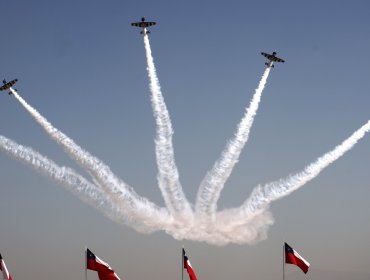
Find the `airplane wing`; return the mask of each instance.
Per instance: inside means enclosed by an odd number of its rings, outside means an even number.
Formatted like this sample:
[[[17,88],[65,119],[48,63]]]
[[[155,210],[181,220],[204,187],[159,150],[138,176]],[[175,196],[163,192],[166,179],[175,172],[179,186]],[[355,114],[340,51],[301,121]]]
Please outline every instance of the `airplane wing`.
[[[130,24],[133,26],[140,27],[146,27],[145,22],[135,22]]]
[[[151,26],[156,25],[156,22],[135,22],[130,24],[133,26],[140,27],[142,27],[143,28]]]
[[[4,85],[0,87],[0,91],[8,89],[14,85],[18,80],[16,79],[13,80],[9,82],[4,81],[6,80],[3,81]]]
[[[284,62],[286,61],[280,58],[276,57],[275,56],[274,61],[279,62],[285,63]]]
[[[271,55],[264,52],[261,52],[261,56],[262,55],[269,59],[271,58]]]

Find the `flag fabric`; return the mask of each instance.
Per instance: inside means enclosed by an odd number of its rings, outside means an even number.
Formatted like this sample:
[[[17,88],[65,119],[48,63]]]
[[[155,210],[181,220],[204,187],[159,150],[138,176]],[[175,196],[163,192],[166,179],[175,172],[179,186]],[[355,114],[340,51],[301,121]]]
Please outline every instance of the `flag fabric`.
[[[120,280],[120,279],[111,267],[105,262],[100,259],[95,255],[88,249],[86,251],[86,268],[95,271],[97,271],[99,279],[100,280]]]
[[[284,246],[285,248],[285,263],[293,264],[298,266],[305,274],[308,272],[308,267],[309,269],[310,264],[291,247],[290,247],[286,242]]]
[[[3,259],[0,253],[0,271],[2,271],[3,275],[3,279],[6,280],[12,280],[12,277],[7,269],[7,268]]]
[[[189,260],[186,254],[184,248],[183,251],[183,265],[184,269],[186,269],[189,275],[190,280],[197,280],[197,278]]]

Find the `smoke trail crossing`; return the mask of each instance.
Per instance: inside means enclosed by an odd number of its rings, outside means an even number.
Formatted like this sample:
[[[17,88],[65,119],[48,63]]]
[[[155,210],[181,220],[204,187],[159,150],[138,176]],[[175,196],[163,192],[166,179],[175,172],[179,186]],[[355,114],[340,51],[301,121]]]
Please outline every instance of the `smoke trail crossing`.
[[[187,220],[193,216],[193,212],[180,184],[178,171],[176,166],[172,140],[173,131],[169,114],[164,101],[156,71],[148,37],[146,33],[143,37],[147,60],[147,69],[150,82],[151,100],[157,129],[155,142],[156,148],[155,146],[158,170],[158,184],[167,207],[171,213],[173,215],[179,218],[184,218]]]
[[[71,139],[51,125],[39,112],[32,107],[15,91],[11,88],[12,93],[15,97],[44,129],[49,135],[53,139],[58,143],[63,146],[68,155],[83,167],[88,170],[90,174],[100,186],[104,187],[105,191],[110,197],[113,200],[129,215],[134,219],[138,219],[145,223],[150,221],[152,219],[156,219],[160,220],[165,216],[166,210],[157,206],[153,203],[135,193],[135,191],[111,172],[109,167],[102,162],[97,158],[91,155],[80,147]]]
[[[229,141],[222,153],[220,159],[216,161],[212,169],[207,173],[200,186],[198,191],[196,205],[196,214],[208,218],[214,219],[216,213],[218,200],[221,192],[234,167],[238,160],[243,148],[248,140],[251,128],[258,109],[262,94],[270,72],[271,68],[267,67],[263,74],[258,86],[248,108],[247,108],[244,116],[239,124],[233,139]]]

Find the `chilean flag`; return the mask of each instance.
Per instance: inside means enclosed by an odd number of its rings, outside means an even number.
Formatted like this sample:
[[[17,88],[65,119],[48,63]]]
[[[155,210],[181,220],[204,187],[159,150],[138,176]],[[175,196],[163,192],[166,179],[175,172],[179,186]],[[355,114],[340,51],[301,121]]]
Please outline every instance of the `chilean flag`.
[[[195,271],[194,271],[188,258],[186,255],[184,248],[183,250],[183,263],[184,267],[187,271],[189,275],[190,280],[197,280],[197,278],[195,274]]]
[[[309,262],[308,262],[302,257],[291,247],[286,243],[285,244],[285,263],[293,264],[296,265],[301,268],[302,271],[306,274],[310,265]]]
[[[92,270],[97,271],[99,279],[100,280],[120,280],[120,279],[111,267],[105,262],[100,259],[96,256],[88,249],[86,249],[86,268]]]
[[[12,278],[9,272],[1,255],[0,253],[0,271],[2,271],[3,275],[3,279],[6,280],[12,280]]]

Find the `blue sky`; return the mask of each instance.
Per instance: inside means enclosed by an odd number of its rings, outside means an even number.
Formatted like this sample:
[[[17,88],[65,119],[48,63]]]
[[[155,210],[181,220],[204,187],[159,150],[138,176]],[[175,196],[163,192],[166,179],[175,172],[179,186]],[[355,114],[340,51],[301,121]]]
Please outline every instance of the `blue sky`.
[[[16,1],[3,2],[0,23],[2,29],[0,73],[7,79],[18,78],[17,88],[20,94],[53,124],[87,150],[107,163],[116,174],[130,184],[136,192],[163,206],[163,200],[157,185],[154,146],[155,125],[152,112],[142,37],[129,23],[144,16],[157,22],[157,26],[151,29],[150,40],[159,78],[175,132],[173,140],[181,180],[187,197],[193,203],[199,183],[218,157],[226,142],[232,135],[264,71],[264,60],[259,51],[277,51],[287,62],[275,67],[270,74],[248,143],[222,193],[219,203],[219,209],[238,206],[246,199],[253,187],[295,173],[340,143],[369,120],[369,77],[370,21],[370,4],[366,1],[191,1]],[[0,250],[14,279],[83,278],[83,249],[85,245],[112,266],[123,279],[180,279],[180,248],[184,245],[199,279],[248,278],[268,279],[282,277],[282,239],[289,243],[311,262],[311,271],[305,276],[294,267],[287,267],[287,279],[369,279],[370,243],[368,164],[370,159],[369,136],[365,136],[354,148],[298,191],[272,204],[271,210],[275,220],[266,240],[254,245],[232,245],[216,247],[203,243],[176,240],[162,232],[146,235],[140,234],[126,226],[115,223],[56,184],[2,153],[0,157],[0,219],[1,223]],[[33,148],[62,165],[71,166],[87,176],[43,131],[16,100],[4,93],[0,98],[1,135]],[[88,273],[88,279],[98,279],[94,273]]]

